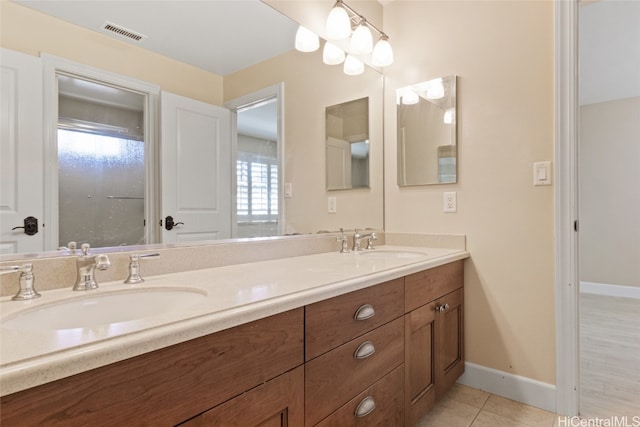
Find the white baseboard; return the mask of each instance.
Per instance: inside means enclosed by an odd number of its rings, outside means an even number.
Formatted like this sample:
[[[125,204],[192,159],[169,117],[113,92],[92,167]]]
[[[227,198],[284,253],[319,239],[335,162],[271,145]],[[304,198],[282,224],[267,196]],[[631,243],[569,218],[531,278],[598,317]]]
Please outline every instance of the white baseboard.
[[[587,293],[608,296],[631,298],[640,299],[640,287],[632,286],[627,286],[608,284],[590,282],[580,281],[580,293]]]
[[[544,409],[556,413],[556,386],[551,384],[546,383],[475,364],[466,361],[465,366],[465,373],[459,378],[458,383],[483,390],[491,393],[497,395],[529,405]]]

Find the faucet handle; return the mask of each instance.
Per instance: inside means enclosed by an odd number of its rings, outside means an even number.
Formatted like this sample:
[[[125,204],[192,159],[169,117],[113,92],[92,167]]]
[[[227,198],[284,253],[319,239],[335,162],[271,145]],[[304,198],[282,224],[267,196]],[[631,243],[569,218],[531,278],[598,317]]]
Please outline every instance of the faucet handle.
[[[346,253],[350,252],[348,248],[348,240],[347,236],[343,234],[343,235],[337,237],[337,241],[340,242],[341,242],[341,248],[340,253]]]
[[[33,299],[42,296],[35,290],[34,285],[35,277],[33,273],[33,267],[31,263],[27,263],[18,268],[20,272],[19,281],[19,289],[15,296],[12,297],[12,300],[16,301]]]
[[[83,243],[81,246],[81,250],[83,255],[85,255],[85,256],[89,254],[90,246],[90,244],[88,243]],[[75,253],[75,250],[74,251]]]
[[[134,253],[130,255],[129,272],[128,276],[123,283],[128,284],[136,284],[144,282],[144,280],[140,274],[140,259],[145,258],[160,256],[160,253],[154,253],[142,254]]]
[[[373,241],[377,240],[377,236],[375,232],[372,232],[369,237],[368,240],[366,250],[370,250],[375,249],[373,245]]]

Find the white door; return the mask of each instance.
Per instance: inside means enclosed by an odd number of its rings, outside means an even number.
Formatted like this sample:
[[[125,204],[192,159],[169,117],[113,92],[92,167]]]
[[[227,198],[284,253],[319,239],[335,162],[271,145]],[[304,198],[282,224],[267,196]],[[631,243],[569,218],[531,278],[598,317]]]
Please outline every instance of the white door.
[[[0,49],[0,65],[1,71],[0,86],[0,253],[5,254],[44,251],[43,214],[43,68],[40,58],[4,49]],[[37,231],[34,223],[37,219]]]
[[[326,147],[327,175],[327,190],[334,190],[348,189],[352,188],[351,171],[351,146],[350,142],[332,137],[328,137]]]
[[[227,238],[231,237],[231,148],[230,111],[226,109],[163,91],[161,98],[161,147],[162,243],[172,243]]]

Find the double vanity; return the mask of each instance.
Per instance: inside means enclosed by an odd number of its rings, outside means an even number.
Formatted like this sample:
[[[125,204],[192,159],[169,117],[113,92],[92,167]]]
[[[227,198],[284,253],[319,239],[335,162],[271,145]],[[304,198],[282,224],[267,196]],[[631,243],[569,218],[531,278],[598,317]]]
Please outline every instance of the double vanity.
[[[348,253],[328,252],[150,276],[142,284],[130,285],[117,281],[101,283],[98,289],[79,293],[66,288],[41,292],[43,297],[27,301],[11,301],[11,297],[2,297],[1,360],[0,371],[1,425],[238,425],[340,426],[351,425],[413,426],[454,383],[464,370],[463,329],[463,263],[468,254],[464,249],[448,249],[384,244],[375,249]]]

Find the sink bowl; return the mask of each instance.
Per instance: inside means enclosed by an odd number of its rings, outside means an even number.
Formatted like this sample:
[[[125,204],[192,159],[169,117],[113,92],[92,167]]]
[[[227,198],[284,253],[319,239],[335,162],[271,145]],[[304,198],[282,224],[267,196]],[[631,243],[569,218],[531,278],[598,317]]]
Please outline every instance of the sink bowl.
[[[175,310],[187,308],[203,301],[208,294],[204,291],[192,288],[142,288],[140,289],[108,292],[80,297],[43,305],[36,308],[24,310],[9,316],[2,321],[2,328],[17,330],[59,330],[94,327],[137,320]]]
[[[364,251],[359,253],[359,255],[370,258],[381,259],[413,259],[422,258],[427,256],[427,254],[420,252],[415,251],[393,250],[384,250],[372,249],[374,250]]]

